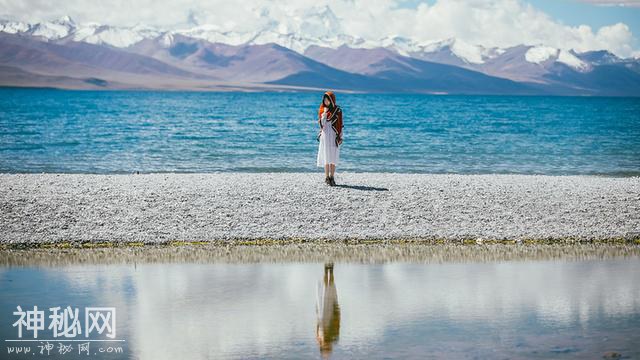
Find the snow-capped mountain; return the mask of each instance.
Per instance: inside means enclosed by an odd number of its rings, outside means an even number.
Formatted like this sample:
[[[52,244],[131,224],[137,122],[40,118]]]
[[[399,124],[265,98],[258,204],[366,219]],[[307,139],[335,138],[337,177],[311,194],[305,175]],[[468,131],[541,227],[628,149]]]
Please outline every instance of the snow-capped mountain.
[[[35,24],[30,27],[29,32],[32,35],[36,36],[40,36],[47,39],[57,39],[65,37],[74,32],[76,28],[76,24],[70,17],[66,16],[65,17],[49,22],[44,22]]]
[[[78,29],[73,33],[72,40],[85,42],[93,44],[107,44],[115,47],[124,48],[135,44],[145,39],[156,37],[163,33],[154,28],[141,25],[136,25],[129,28],[121,28],[102,25],[95,23],[90,23]]]
[[[461,39],[449,38],[436,41],[420,42],[401,36],[388,36],[376,40],[360,38],[345,34],[339,20],[329,6],[308,9],[303,13],[295,13],[278,21],[270,20],[257,30],[244,32],[223,30],[220,26],[210,24],[196,25],[192,27],[172,30],[163,30],[138,24],[132,27],[118,27],[95,23],[77,24],[69,15],[55,20],[31,24],[16,21],[4,20],[0,21],[0,31],[13,34],[27,34],[39,37],[46,41],[63,39],[124,48],[134,45],[142,40],[162,36],[167,46],[170,46],[172,37],[177,34],[216,43],[235,45],[258,45],[274,43],[302,54],[311,46],[337,48],[344,45],[354,48],[376,48],[380,47],[392,49],[402,55],[430,61],[468,67],[482,64],[503,54],[506,50],[494,47],[490,48],[465,42]],[[537,64],[550,60],[561,62],[578,70],[588,70],[589,63],[581,59],[576,52],[570,49],[559,49],[537,44],[527,52],[526,61]],[[260,14],[268,19],[270,14]],[[619,60],[614,54],[612,61]]]
[[[300,88],[342,85],[346,88],[361,91],[382,91],[499,93],[606,94],[640,94],[640,61],[636,59],[622,59],[607,51],[579,52],[536,44],[501,48],[476,45],[454,38],[423,42],[400,36],[389,36],[379,39],[365,39],[344,34],[340,21],[327,5],[299,13],[281,14],[257,14],[263,21],[258,28],[250,31],[229,30],[217,25],[193,22],[192,26],[171,30],[159,29],[139,24],[131,27],[121,27],[92,23],[78,23],[67,16],[51,21],[32,24],[0,19],[0,85],[21,82],[15,78],[38,79],[38,84],[58,82],[46,76],[56,76],[77,85],[79,74],[92,79],[91,84],[104,84],[92,78],[99,78],[110,84],[161,84],[161,74],[181,79],[195,88],[223,86],[209,81],[242,83],[241,88],[258,84],[275,84]],[[194,79],[201,79],[205,84],[193,83]]]
[[[13,34],[22,34],[35,36],[40,38],[44,41],[52,41],[64,39],[68,40],[85,42],[93,44],[105,44],[122,48],[132,45],[144,39],[159,36],[162,32],[150,27],[139,25],[131,27],[116,27],[94,23],[86,23],[79,25],[69,16],[65,16],[59,19],[31,24],[22,22],[5,20],[0,21],[0,31]]]
[[[499,48],[488,48],[478,45],[470,44],[459,39],[451,38],[439,41],[424,43],[419,43],[407,38],[396,36],[381,39],[380,45],[394,50],[403,55],[432,61],[445,62],[458,65],[473,64],[482,64],[487,60],[496,57],[505,51]],[[445,60],[451,58],[449,61]]]
[[[29,29],[30,25],[26,23],[17,21],[5,20],[0,20],[0,32],[11,33],[9,34],[26,33]]]
[[[366,45],[365,39],[344,34],[339,20],[328,6],[306,9],[301,13],[294,13],[278,21],[270,20],[257,30],[244,32],[232,31],[226,31],[215,25],[205,24],[186,29],[178,29],[167,33],[174,34],[180,34],[194,38],[206,40],[213,43],[218,42],[233,45],[247,44],[252,45],[262,45],[270,43],[274,43],[302,54],[310,45],[336,47],[347,45],[355,47]],[[259,15],[263,18],[270,18],[270,14],[265,10]],[[376,46],[372,42],[371,46]]]
[[[0,31],[13,34],[26,34],[40,37],[44,40],[55,40],[66,37],[76,31],[77,27],[76,23],[68,16],[65,16],[59,19],[32,24],[16,21],[4,20],[0,20]]]

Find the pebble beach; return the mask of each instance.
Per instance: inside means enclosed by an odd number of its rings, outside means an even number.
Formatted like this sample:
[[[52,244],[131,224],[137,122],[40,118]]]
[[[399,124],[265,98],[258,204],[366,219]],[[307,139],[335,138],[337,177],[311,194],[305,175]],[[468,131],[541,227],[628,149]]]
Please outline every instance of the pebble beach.
[[[377,173],[336,173],[337,187],[326,186],[322,173],[215,173],[197,174],[158,173],[154,174],[95,175],[79,174],[0,174],[0,242],[7,244],[74,242],[128,242],[161,243],[172,241],[232,241],[242,239],[295,239],[327,241],[381,239],[415,239],[456,241],[472,238],[479,242],[491,240],[525,240],[529,239],[586,241],[616,239],[631,240],[640,239],[640,177],[504,175],[460,175]]]

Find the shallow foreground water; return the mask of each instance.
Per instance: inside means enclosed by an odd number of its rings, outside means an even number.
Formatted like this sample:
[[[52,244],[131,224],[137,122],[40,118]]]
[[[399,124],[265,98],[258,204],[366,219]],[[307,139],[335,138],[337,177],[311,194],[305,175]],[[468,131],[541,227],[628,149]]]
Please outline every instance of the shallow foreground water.
[[[640,260],[636,246],[603,250],[586,245],[566,246],[565,257],[559,247],[525,247],[495,246],[357,248],[353,246],[316,248],[309,258],[299,256],[301,247],[277,248],[254,247],[256,257],[244,256],[253,251],[249,248],[207,250],[162,248],[152,258],[140,255],[144,250],[109,250],[3,251],[0,255],[0,299],[2,358],[40,358],[50,343],[49,358],[140,358],[144,359],[255,358],[483,358],[568,358],[640,358]],[[49,329],[53,307],[77,309],[81,333],[69,337],[54,336],[54,328]],[[24,311],[44,311],[44,328],[36,333],[23,325],[21,339],[16,324],[20,317],[17,305]],[[97,318],[97,326],[113,320],[113,329],[86,329]],[[362,251],[369,261],[361,263],[353,253]],[[8,353],[29,347],[30,354]],[[291,253],[290,261],[273,255]]]

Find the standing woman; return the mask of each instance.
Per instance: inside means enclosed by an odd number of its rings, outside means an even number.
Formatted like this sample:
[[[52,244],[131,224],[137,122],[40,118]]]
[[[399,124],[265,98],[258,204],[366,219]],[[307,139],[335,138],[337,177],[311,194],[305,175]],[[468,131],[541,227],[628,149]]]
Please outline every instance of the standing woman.
[[[336,99],[335,95],[332,91],[328,91],[323,94],[323,99],[318,112],[318,122],[320,126],[320,132],[318,136],[319,144],[317,159],[317,166],[325,168],[325,182],[331,186],[336,185],[334,178],[335,168],[339,159],[339,152],[342,141],[342,129],[343,125],[342,114],[342,110],[336,103]]]

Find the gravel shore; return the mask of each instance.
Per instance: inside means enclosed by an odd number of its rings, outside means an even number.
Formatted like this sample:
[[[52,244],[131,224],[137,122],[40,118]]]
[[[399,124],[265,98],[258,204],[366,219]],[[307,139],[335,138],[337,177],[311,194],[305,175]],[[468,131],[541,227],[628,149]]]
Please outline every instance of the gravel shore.
[[[128,242],[206,241],[248,239],[297,239],[320,240],[365,239],[522,240],[531,239],[566,240],[640,239],[640,177],[630,177],[507,175],[456,175],[369,173],[336,173],[337,187],[325,186],[323,173],[210,173],[193,174],[88,175],[84,174],[0,174],[0,243],[30,243],[76,241],[100,242],[105,241]]]

